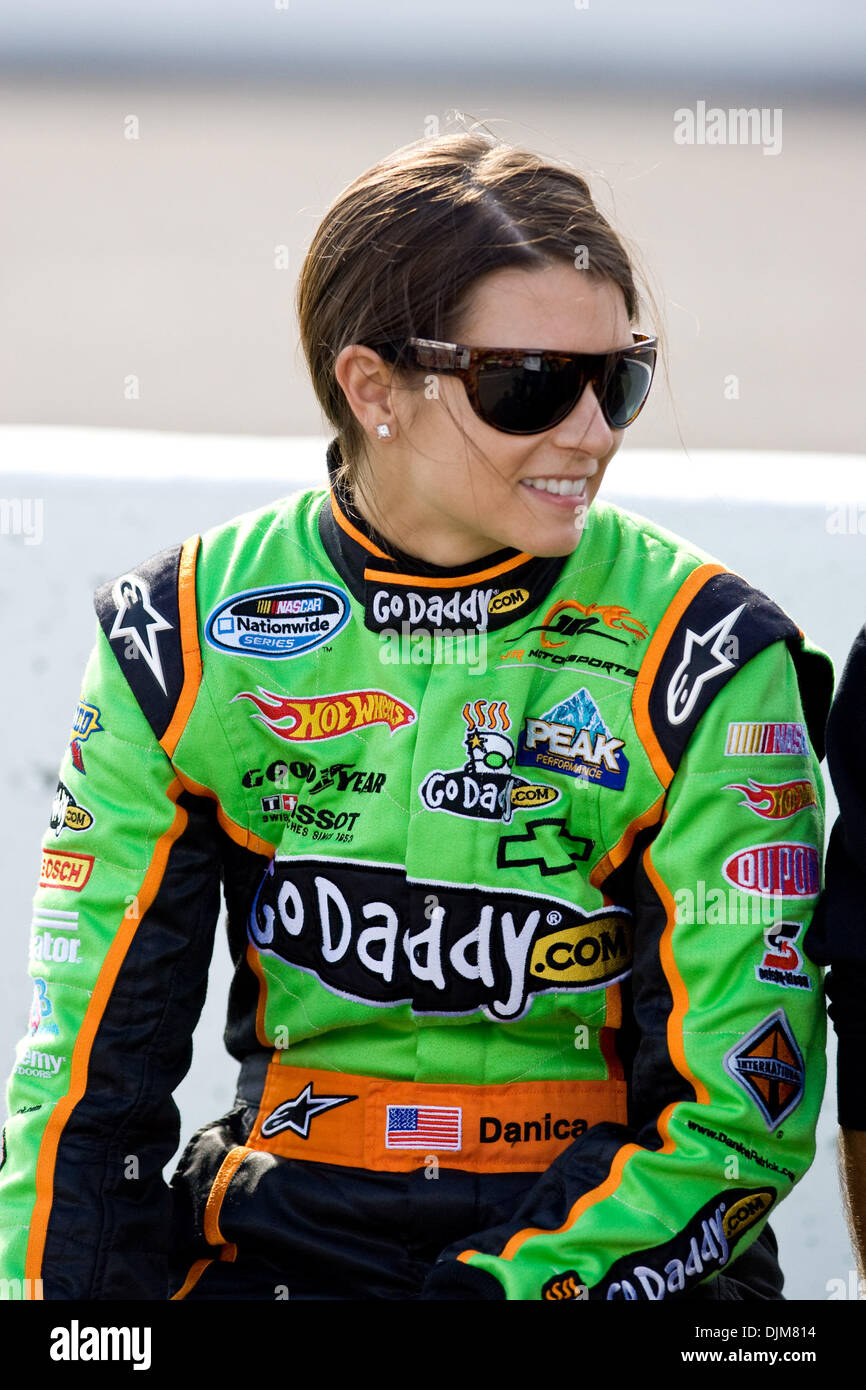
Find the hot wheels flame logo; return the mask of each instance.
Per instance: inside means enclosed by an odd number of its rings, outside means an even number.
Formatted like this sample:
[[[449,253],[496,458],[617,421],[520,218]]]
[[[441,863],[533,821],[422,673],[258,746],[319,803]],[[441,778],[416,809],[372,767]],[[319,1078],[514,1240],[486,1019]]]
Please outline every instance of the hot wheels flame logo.
[[[257,686],[259,693],[241,692],[232,700],[249,699],[260,713],[250,716],[261,722],[278,737],[290,741],[308,741],[332,738],[379,723],[385,723],[392,733],[398,728],[413,723],[418,715],[409,705],[387,692],[380,690],[358,690],[318,696],[308,699],[288,697]]]
[[[777,784],[761,784],[750,778],[747,786],[740,784],[729,784],[723,789],[743,792],[746,798],[739,803],[765,819],[787,819],[801,810],[817,804],[817,794],[813,783],[807,779],[799,779]]]

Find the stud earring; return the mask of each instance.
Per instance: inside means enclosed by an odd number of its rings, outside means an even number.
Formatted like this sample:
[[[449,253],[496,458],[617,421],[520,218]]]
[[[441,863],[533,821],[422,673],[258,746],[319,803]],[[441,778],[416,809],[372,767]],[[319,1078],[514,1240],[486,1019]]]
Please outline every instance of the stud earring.
[[[391,437],[390,427],[386,424],[378,424],[376,428],[378,437],[383,439]]]

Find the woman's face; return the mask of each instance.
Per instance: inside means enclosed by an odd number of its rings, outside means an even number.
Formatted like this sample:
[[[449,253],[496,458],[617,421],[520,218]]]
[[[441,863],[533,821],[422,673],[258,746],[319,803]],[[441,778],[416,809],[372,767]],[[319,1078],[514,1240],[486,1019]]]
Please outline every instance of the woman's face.
[[[542,557],[571,553],[579,542],[585,509],[597,494],[605,471],[623,437],[606,424],[591,384],[567,417],[544,433],[528,436],[506,435],[483,422],[472,410],[461,379],[441,374],[412,390],[403,389],[396,377],[389,396],[390,369],[369,348],[345,348],[338,359],[337,375],[368,435],[372,486],[359,485],[357,500],[362,512],[403,550],[443,566],[468,563],[507,546]],[[541,269],[504,268],[479,279],[454,336],[464,345],[500,348],[541,348],[572,352],[601,353],[632,345],[632,333],[621,290],[610,282],[598,282],[563,262]],[[584,494],[561,495],[539,488],[550,481],[584,482]],[[389,423],[392,438],[382,441],[375,437],[377,423]]]

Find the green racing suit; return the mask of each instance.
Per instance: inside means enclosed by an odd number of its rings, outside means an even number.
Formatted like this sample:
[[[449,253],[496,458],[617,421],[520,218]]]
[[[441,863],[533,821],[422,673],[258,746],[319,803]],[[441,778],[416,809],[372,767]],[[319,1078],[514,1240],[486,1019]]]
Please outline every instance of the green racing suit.
[[[313,490],[281,499],[165,550],[96,591],[97,628],[44,842],[31,937],[32,1012],[10,1080],[0,1175],[0,1275],[25,1298],[301,1297],[660,1299],[690,1295],[744,1253],[811,1162],[825,1073],[822,977],[800,948],[819,888],[824,796],[818,763],[833,676],[827,660],[772,601],[688,543],[613,505],[595,501],[574,554],[546,559],[505,549],[475,565],[444,569],[409,560],[372,535],[344,492]],[[191,1140],[168,1187],[162,1173],[179,1142],[174,1090],[189,1067],[223,887],[233,971],[225,1044],[241,1065],[235,1106]]]

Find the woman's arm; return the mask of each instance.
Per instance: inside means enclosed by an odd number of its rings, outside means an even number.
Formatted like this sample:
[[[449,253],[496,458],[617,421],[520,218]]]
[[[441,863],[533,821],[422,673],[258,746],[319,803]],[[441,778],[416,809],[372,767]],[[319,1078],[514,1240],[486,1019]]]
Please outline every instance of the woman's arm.
[[[179,1121],[172,1094],[190,1066],[192,1033],[202,1008],[220,898],[220,839],[213,800],[186,791],[148,722],[100,626],[83,680],[71,741],[63,756],[51,824],[43,835],[40,880],[34,899],[30,970],[35,985],[29,1034],[19,1044],[10,1083],[0,1178],[0,1271],[9,1297],[60,1299],[167,1298],[166,1264],[170,1205],[162,1170],[178,1145]],[[128,660],[141,661],[134,642],[128,643]]]
[[[446,1252],[428,1281],[429,1297],[656,1299],[674,1297],[718,1273],[758,1236],[771,1209],[807,1171],[814,1153],[814,1134],[825,1078],[824,1021],[820,974],[802,954],[802,938],[817,895],[823,819],[823,792],[817,758],[791,738],[788,753],[733,752],[742,742],[729,737],[731,725],[771,723],[802,727],[804,718],[794,665],[785,643],[775,642],[744,665],[720,691],[701,719],[671,784],[659,833],[640,856],[636,874],[636,932],[631,1002],[638,1035],[632,1075],[629,1126],[598,1124],[557,1159],[510,1221]],[[747,889],[783,890],[776,902]]]

